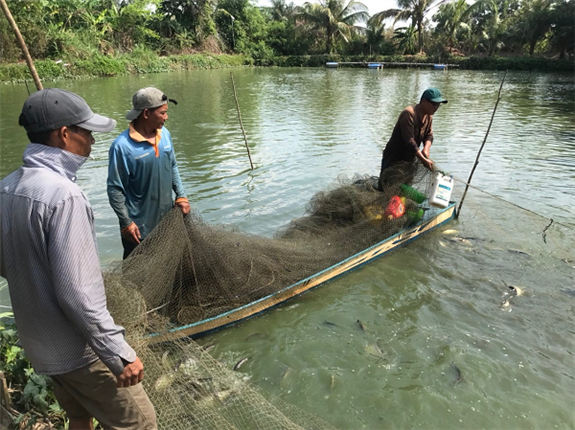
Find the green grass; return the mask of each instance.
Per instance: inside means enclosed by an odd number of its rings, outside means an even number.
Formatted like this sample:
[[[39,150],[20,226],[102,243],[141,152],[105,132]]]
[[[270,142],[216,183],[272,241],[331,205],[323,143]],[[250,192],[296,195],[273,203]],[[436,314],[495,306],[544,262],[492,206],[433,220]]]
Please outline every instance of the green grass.
[[[114,57],[97,54],[88,59],[75,59],[57,63],[51,60],[39,60],[35,62],[35,67],[42,81],[50,81],[62,79],[70,79],[84,77],[110,77],[131,74],[162,73],[177,70],[212,69],[243,66],[252,64],[253,60],[249,57],[242,55],[222,55],[206,54],[176,55],[161,57],[151,51],[143,49],[136,49],[131,53]],[[0,83],[15,83],[33,80],[25,62],[14,64],[0,64]]]

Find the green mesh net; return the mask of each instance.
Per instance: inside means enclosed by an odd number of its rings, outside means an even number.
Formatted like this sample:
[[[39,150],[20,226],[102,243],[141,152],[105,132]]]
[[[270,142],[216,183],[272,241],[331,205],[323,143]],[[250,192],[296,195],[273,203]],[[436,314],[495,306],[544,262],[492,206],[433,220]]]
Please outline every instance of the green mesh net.
[[[204,349],[192,340],[177,333],[169,337],[157,337],[178,328],[224,314],[274,294],[351,256],[389,237],[424,218],[429,207],[417,195],[429,193],[433,177],[427,170],[416,164],[406,164],[394,167],[382,191],[378,189],[378,177],[356,176],[351,179],[340,178],[336,187],[316,194],[308,205],[306,215],[291,222],[270,238],[246,234],[226,226],[209,225],[196,212],[184,217],[178,209],[172,210],[126,261],[105,273],[108,306],[117,323],[127,328],[128,338],[145,365],[146,376],[144,383],[157,412],[159,427],[163,429],[329,429],[329,425],[310,414],[260,391],[219,363]],[[390,202],[402,198],[404,212],[396,213]]]

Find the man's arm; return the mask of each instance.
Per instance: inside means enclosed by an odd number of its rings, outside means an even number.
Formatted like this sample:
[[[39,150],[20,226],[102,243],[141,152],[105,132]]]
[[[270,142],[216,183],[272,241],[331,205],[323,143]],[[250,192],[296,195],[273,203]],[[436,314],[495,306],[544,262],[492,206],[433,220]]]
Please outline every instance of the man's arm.
[[[135,351],[125,341],[123,328],[115,324],[106,306],[106,298],[93,225],[93,212],[84,196],[76,196],[63,201],[54,209],[49,222],[48,245],[48,253],[55,292],[59,305],[71,323],[87,342],[95,353],[115,375],[123,375],[125,370],[125,363],[134,363],[137,359]]]
[[[432,171],[434,167],[434,162],[430,158],[430,149],[432,145],[433,140],[432,118],[430,115],[429,119],[429,123],[427,127],[424,137],[424,146],[422,152],[422,154],[425,160],[422,159],[422,163]]]
[[[171,146],[172,148],[172,188],[176,195],[175,205],[179,207],[182,211],[184,215],[188,215],[191,209],[185,193],[179,173],[175,154],[174,149],[173,142]]]
[[[107,184],[107,193],[110,204],[119,219],[122,237],[134,243],[140,243],[141,236],[137,225],[130,219],[126,204],[125,188],[124,184],[128,184],[129,172],[129,168],[124,157],[116,145],[113,144],[109,151],[109,160]]]
[[[422,164],[430,170],[433,170],[434,164],[434,163],[429,157],[429,148],[427,151],[427,156],[425,153],[425,148],[424,146],[424,150],[418,150],[415,155],[420,160]],[[428,146],[431,146],[431,144],[429,141],[430,145]],[[427,141],[426,144],[428,143]]]
[[[401,130],[401,134],[404,146],[406,146],[411,152],[417,156],[417,152],[419,151],[419,146],[415,139],[415,112],[413,107],[410,106],[402,111],[398,120],[399,125]]]
[[[429,141],[429,136],[427,133],[426,136],[423,150],[419,150],[419,145],[415,139],[415,109],[411,106],[403,111],[398,121],[400,125],[404,145],[411,149],[416,157],[420,160],[423,165],[433,171],[433,162],[429,157],[429,149],[431,146],[431,142],[433,138],[432,133]]]

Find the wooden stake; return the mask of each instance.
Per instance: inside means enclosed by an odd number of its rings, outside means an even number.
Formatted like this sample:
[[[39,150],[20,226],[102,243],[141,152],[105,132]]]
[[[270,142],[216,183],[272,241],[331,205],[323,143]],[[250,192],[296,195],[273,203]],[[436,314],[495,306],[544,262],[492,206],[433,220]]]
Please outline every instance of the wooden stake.
[[[496,101],[492,114],[491,120],[488,127],[485,137],[478,152],[474,165],[467,181],[465,190],[462,197],[461,201],[455,216],[456,218],[459,217],[462,205],[469,187],[473,175],[476,168],[478,164],[480,155],[485,144],[492,125],[497,108],[499,102],[501,98],[501,94],[502,88],[508,71],[507,69],[501,82]]]
[[[42,90],[43,86],[37,73],[32,59],[30,55],[24,40],[15,21],[14,20],[11,13],[5,0],[0,0],[0,5],[3,11],[15,34],[18,42],[21,48],[25,58],[31,74],[34,80],[37,90]]]
[[[4,376],[4,373],[0,371],[0,406],[3,406],[6,410],[10,409],[11,405],[10,395],[7,386],[6,380]]]
[[[247,151],[251,167],[251,170],[255,169],[254,168],[248,143],[242,120],[241,115],[239,104],[236,92],[235,83],[234,84],[233,74],[230,72],[231,79],[233,87],[235,100],[238,114],[239,121],[244,138]],[[0,0],[0,1],[4,1],[5,0]]]

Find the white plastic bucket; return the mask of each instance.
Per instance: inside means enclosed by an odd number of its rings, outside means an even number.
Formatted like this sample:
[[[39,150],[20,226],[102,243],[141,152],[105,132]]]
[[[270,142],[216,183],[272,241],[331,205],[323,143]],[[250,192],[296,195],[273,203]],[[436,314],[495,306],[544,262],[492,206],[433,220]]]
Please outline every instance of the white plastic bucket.
[[[445,176],[441,173],[437,173],[434,179],[432,187],[431,195],[429,199],[430,205],[441,208],[447,207],[449,203],[453,187],[454,181],[452,176]]]

